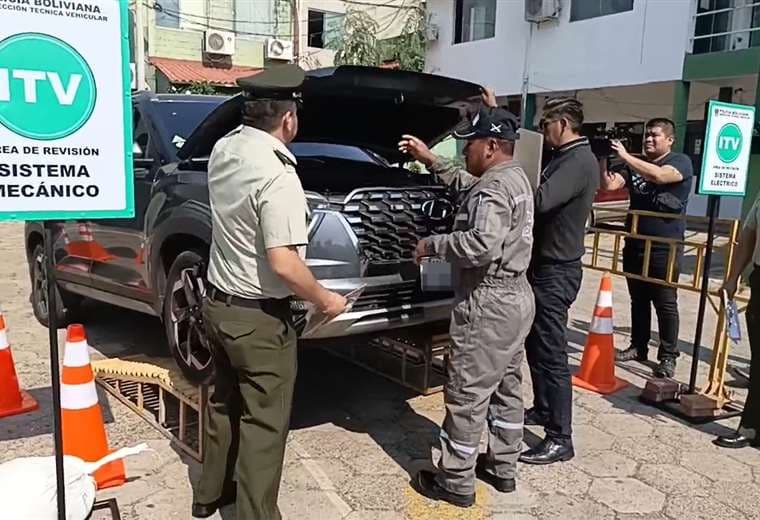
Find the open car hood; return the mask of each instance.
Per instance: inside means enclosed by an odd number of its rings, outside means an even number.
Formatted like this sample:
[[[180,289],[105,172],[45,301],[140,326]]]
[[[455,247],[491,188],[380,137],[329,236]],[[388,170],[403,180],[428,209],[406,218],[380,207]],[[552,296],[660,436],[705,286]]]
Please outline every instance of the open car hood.
[[[393,162],[402,161],[404,156],[398,151],[397,145],[403,134],[413,134],[431,145],[446,137],[463,119],[473,114],[480,104],[481,87],[472,83],[435,75],[360,66],[339,67],[307,71],[303,89],[303,105],[299,112],[299,133],[295,141],[332,143],[357,146],[372,150]],[[218,106],[192,133],[177,154],[181,160],[208,157],[216,141],[241,124],[242,97],[239,93]]]

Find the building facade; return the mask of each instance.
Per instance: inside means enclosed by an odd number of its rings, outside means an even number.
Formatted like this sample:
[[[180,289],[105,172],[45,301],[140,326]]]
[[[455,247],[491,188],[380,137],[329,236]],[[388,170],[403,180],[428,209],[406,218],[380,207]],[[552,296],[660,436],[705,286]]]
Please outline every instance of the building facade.
[[[393,39],[401,34],[410,11],[421,6],[421,0],[298,0],[300,28],[298,41],[299,55],[299,64],[308,69],[333,66],[338,43],[342,38],[345,15],[351,9],[365,13],[375,22],[377,29],[375,36],[379,40]]]
[[[182,91],[195,85],[204,84],[218,91],[233,90],[237,78],[255,73],[271,63],[292,61],[293,57],[293,8],[289,0],[162,0],[158,2],[135,2],[131,7],[132,61],[139,61],[136,44],[138,38],[137,19],[143,19],[143,65],[145,69],[146,85],[141,86],[160,92]],[[137,14],[136,9],[142,9],[142,13]]]
[[[583,0],[427,0],[431,22],[437,26],[438,38],[428,46],[426,70],[492,86],[503,103],[519,112],[522,91],[527,91],[526,127],[534,124],[545,98],[555,95],[573,95],[584,102],[587,125],[584,130],[591,135],[616,127],[629,131],[633,145],[640,148],[645,120],[658,116],[672,117],[677,124],[677,146],[691,156],[697,170],[701,162],[701,137],[704,133],[704,105],[711,98],[757,105],[756,85],[760,59],[760,6],[749,0],[607,0],[603,2]],[[721,208],[721,216],[738,216],[742,210],[742,200],[727,198]],[[705,214],[705,198],[693,196],[688,211],[693,214]],[[746,200],[753,199],[759,186],[750,185]]]

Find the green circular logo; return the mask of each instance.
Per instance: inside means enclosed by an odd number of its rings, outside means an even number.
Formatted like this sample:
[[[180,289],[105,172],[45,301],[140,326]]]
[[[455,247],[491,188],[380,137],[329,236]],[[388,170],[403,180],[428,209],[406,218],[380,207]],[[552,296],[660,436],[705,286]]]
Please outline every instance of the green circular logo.
[[[741,131],[739,127],[733,123],[727,123],[718,132],[716,147],[717,147],[717,154],[720,160],[725,163],[730,163],[735,161],[741,153],[743,142]]]
[[[17,134],[31,139],[44,140],[60,139],[72,134],[81,128],[91,116],[96,102],[96,86],[93,74],[88,64],[76,50],[66,43],[49,35],[37,33],[22,33],[10,37],[0,42],[0,124]]]

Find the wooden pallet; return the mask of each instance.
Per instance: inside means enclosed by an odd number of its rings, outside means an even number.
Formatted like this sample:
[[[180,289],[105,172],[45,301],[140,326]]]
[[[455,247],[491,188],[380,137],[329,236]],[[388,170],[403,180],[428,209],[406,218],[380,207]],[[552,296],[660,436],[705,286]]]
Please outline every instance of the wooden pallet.
[[[200,462],[203,457],[203,448],[204,414],[208,391],[207,387],[193,385],[186,380],[179,371],[171,358],[150,358],[143,356],[108,359],[93,362],[92,367],[96,377],[96,382],[117,399],[139,415],[169,439],[184,452]]]

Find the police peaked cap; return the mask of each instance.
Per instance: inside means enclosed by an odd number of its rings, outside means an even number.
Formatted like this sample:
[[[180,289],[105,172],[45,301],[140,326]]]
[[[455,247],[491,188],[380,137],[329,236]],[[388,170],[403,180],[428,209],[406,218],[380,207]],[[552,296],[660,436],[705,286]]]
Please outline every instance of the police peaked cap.
[[[305,77],[305,71],[293,63],[269,68],[255,74],[237,79],[237,83],[243,90],[245,96],[254,99],[293,100],[300,98],[301,90]]]

